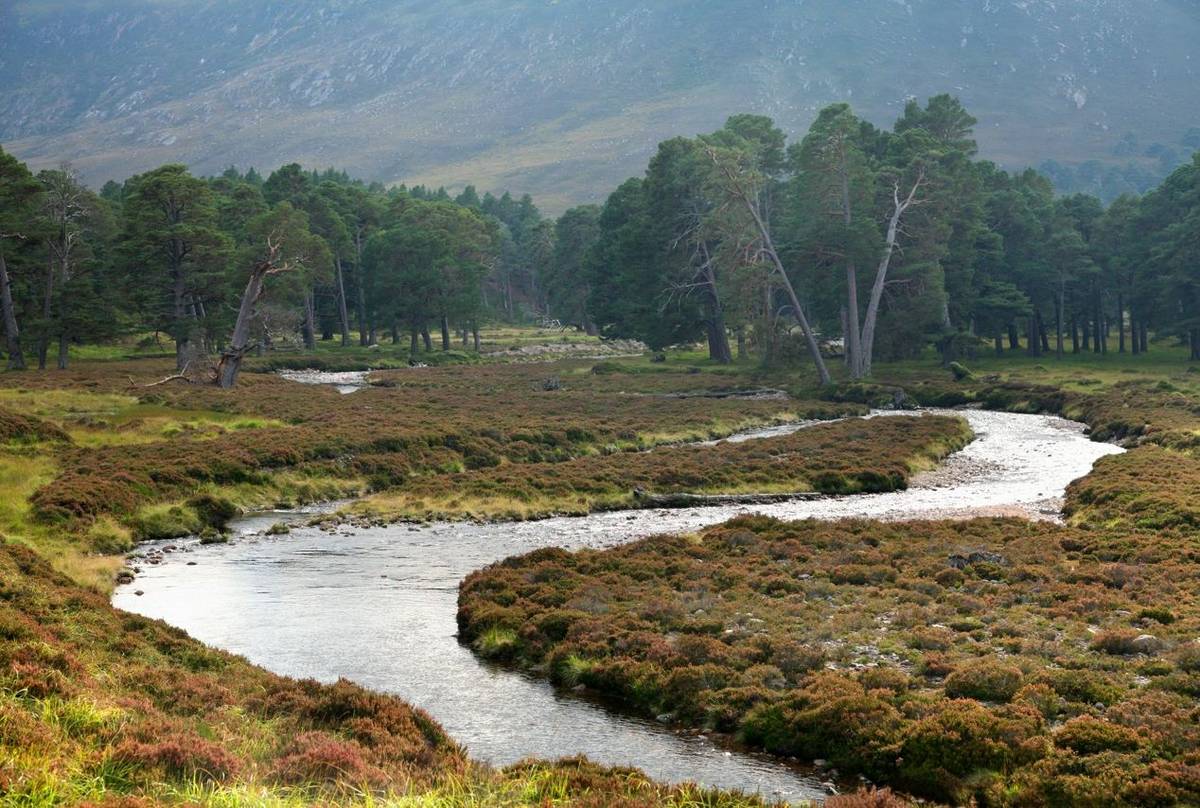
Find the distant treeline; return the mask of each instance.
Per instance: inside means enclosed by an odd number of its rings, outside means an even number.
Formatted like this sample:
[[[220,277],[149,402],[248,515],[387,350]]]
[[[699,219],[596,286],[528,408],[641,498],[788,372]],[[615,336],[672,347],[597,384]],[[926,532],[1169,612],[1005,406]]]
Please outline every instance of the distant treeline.
[[[1200,359],[1200,154],[1145,196],[1121,195],[1107,207],[1090,195],[1056,196],[1050,179],[1033,169],[1013,174],[975,158],[974,118],[950,95],[910,104],[890,132],[857,118],[847,104],[823,109],[804,139],[790,144],[769,118],[739,114],[714,134],[662,142],[643,177],[624,182],[602,206],[571,209],[557,224],[557,259],[544,283],[554,316],[607,335],[639,338],[656,347],[707,337],[713,359],[730,359],[730,335],[736,335],[738,354],[754,349],[767,358],[788,350],[808,351],[824,377],[824,345],[841,342],[852,376],[867,375],[874,358],[909,358],[933,343],[948,360],[985,348],[1040,353],[1146,351],[1149,335],[1184,340]]]
[[[641,339],[654,348],[705,340],[717,362],[753,354],[767,362],[808,354],[824,379],[830,354],[842,355],[853,377],[869,375],[873,360],[911,357],[933,344],[950,360],[984,348],[1042,353],[1146,351],[1150,335],[1181,340],[1200,358],[1200,155],[1144,196],[1121,195],[1106,207],[1093,195],[1056,196],[1050,178],[1033,170],[1012,174],[976,157],[975,120],[953,96],[910,104],[890,132],[875,128],[842,103],[823,109],[802,141],[790,143],[769,118],[737,114],[717,133],[662,142],[643,176],[626,181],[602,204],[572,208],[555,221],[544,218],[528,195],[521,198],[366,184],[338,171],[310,172],[292,163],[265,177],[231,168],[217,178],[195,178],[181,165],[167,165],[92,193],[68,166],[35,174],[0,150],[0,296],[9,367],[67,363],[70,345],[154,333],[172,342],[181,368],[198,356],[287,343],[407,341],[413,351],[450,348],[456,337],[467,343],[484,320],[561,322],[596,335]]]
[[[0,298],[9,368],[67,364],[71,344],[103,342],[134,334],[157,335],[172,346],[181,369],[197,357],[237,349],[269,347],[294,340],[312,349],[319,338],[372,344],[386,337],[432,350],[431,329],[448,351],[453,332],[466,339],[487,318],[515,319],[535,309],[538,268],[552,249],[553,222],[545,221],[529,197],[478,195],[470,187],[453,200],[444,191],[365,184],[337,171],[309,172],[292,163],[264,177],[252,169],[244,174],[232,168],[215,178],[196,178],[182,165],[166,165],[120,183],[108,182],[98,194],[85,187],[69,165],[35,174],[0,149]],[[238,324],[249,326],[248,338],[236,339]],[[250,317],[238,317],[248,300]]]

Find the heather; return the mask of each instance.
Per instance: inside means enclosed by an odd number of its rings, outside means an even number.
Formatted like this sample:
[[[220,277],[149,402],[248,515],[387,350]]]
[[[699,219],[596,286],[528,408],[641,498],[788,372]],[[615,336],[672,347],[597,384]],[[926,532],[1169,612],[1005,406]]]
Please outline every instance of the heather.
[[[541,672],[562,686],[597,691],[638,713],[682,726],[723,733],[776,754],[829,761],[840,769],[934,800],[1004,806],[1195,805],[1200,738],[1194,731],[1196,641],[1200,618],[1192,595],[1199,569],[1193,549],[1198,389],[1192,373],[1158,373],[1121,360],[1083,360],[1063,367],[979,362],[986,370],[961,379],[914,365],[888,367],[877,381],[825,390],[828,397],[877,405],[902,398],[928,404],[977,404],[1022,412],[1056,412],[1088,422],[1094,438],[1121,440],[1131,451],[1104,459],[1067,490],[1066,525],[1034,524],[1010,519],[892,524],[861,521],[785,523],[748,516],[694,535],[659,537],[604,551],[540,550],[476,573],[461,585],[460,634],[478,654]]]
[[[970,431],[961,419],[929,416],[917,418],[852,419],[811,426],[787,436],[705,446],[676,446],[635,453],[615,453],[554,463],[495,463],[495,467],[415,481],[398,490],[370,497],[355,508],[366,515],[399,515],[407,519],[486,518],[519,519],[655,506],[671,500],[663,495],[844,494],[877,493],[905,488],[912,474],[932,466],[970,440]]]
[[[1200,614],[1190,594],[1200,582],[1188,540],[998,520],[961,523],[782,522],[746,516],[692,536],[662,537],[604,551],[541,550],[474,574],[461,585],[460,635],[485,655],[544,670],[559,683],[609,694],[639,713],[731,735],[780,755],[828,759],[841,769],[940,800],[1005,805],[1089,805],[1097,797],[1114,804],[1153,805],[1195,802],[1200,738],[1193,730],[1195,640]]]
[[[277,677],[236,657],[206,647],[165,624],[111,609],[103,596],[81,589],[28,549],[0,543],[0,805],[258,805],[535,806],[548,805],[709,806],[747,808],[765,805],[761,801],[684,786],[665,787],[634,771],[605,769],[581,760],[531,762],[500,771],[474,764],[428,715],[393,697],[374,693],[345,681],[328,684]]]

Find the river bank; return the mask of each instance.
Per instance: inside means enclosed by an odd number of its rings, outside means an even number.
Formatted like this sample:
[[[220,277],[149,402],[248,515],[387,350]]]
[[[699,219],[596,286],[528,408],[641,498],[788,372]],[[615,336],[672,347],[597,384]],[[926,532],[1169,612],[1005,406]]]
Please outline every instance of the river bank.
[[[713,732],[679,734],[655,721],[628,718],[538,680],[481,661],[457,639],[457,583],[473,571],[503,558],[545,547],[609,547],[657,532],[694,530],[742,514],[764,510],[793,517],[856,514],[909,519],[908,503],[918,512],[958,512],[991,490],[984,502],[1038,511],[1075,476],[1085,473],[1095,458],[1116,449],[1086,440],[1081,427],[1043,416],[963,412],[978,438],[949,460],[970,473],[962,491],[945,485],[945,475],[918,476],[907,491],[773,505],[620,512],[510,524],[443,523],[381,527],[345,525],[327,531],[300,523],[286,536],[269,536],[268,531],[283,515],[267,515],[238,525],[244,536],[226,546],[202,548],[145,571],[134,586],[121,588],[114,601],[119,607],[167,620],[206,642],[237,652],[278,672],[327,680],[343,677],[398,694],[425,707],[479,759],[502,765],[522,758],[582,754],[607,765],[636,765],[663,782],[695,780],[709,786],[758,791],[768,798],[795,800],[822,796],[828,773],[796,774],[785,763],[729,752]]]

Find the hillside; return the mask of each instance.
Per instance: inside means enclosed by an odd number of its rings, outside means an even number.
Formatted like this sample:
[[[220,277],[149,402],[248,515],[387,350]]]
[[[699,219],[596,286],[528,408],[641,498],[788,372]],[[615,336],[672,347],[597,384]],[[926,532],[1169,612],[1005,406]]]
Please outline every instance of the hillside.
[[[1200,10],[1185,0],[939,0],[737,0],[693,4],[680,0],[478,0],[453,5],[422,0],[291,0],[18,0],[0,6],[0,143],[38,166],[71,159],[96,183],[172,160],[212,173],[231,163],[269,168],[291,159],[315,166],[335,165],[371,179],[502,188],[533,193],[548,210],[601,198],[617,181],[640,170],[653,146],[664,137],[715,129],[730,112],[747,110],[773,115],[787,130],[802,130],[822,104],[848,98],[870,119],[889,124],[910,95],[956,92],[979,118],[982,154],[1014,168],[1051,159],[1068,166],[1095,160],[1155,175],[1184,156],[1200,93],[1193,42],[1200,41]]]

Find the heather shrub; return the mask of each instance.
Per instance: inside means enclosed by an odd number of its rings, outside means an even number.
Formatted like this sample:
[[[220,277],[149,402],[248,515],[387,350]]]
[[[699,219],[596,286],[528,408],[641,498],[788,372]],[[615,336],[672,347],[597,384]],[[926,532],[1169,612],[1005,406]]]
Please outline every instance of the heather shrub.
[[[1010,702],[1021,687],[1023,676],[1019,668],[986,660],[982,660],[977,662],[967,664],[953,671],[945,680],[944,689],[946,696],[950,698],[969,698],[991,702]]]
[[[217,782],[223,782],[234,776],[239,768],[237,760],[219,745],[190,733],[183,732],[168,738],[151,742],[144,742],[130,739],[119,744],[110,756],[113,761],[160,773],[166,778],[178,781],[199,780]]]
[[[1126,752],[1136,751],[1142,745],[1142,740],[1136,731],[1118,724],[1086,716],[1082,716],[1068,721],[1064,726],[1054,733],[1054,741],[1057,747],[1069,749],[1084,755],[1091,755],[1107,751]]]
[[[349,786],[358,787],[382,784],[387,778],[382,772],[368,763],[365,750],[358,742],[339,739],[323,732],[306,732],[296,737],[276,762],[270,776],[278,782],[293,785],[326,784],[340,783]]]

